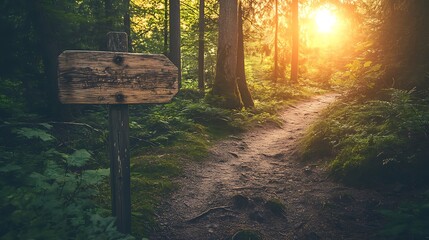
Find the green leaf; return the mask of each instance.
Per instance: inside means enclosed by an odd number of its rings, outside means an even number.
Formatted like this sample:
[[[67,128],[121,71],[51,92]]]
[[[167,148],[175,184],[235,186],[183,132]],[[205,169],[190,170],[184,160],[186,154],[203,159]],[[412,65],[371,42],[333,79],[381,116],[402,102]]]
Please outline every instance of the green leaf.
[[[110,169],[106,168],[108,169],[87,170],[82,173],[82,179],[84,184],[89,185],[95,185],[99,183],[105,178],[109,176],[110,172]]]
[[[74,153],[69,156],[68,155],[67,161],[68,165],[76,167],[81,167],[85,165],[89,160],[91,157],[91,155],[87,150],[83,149],[79,149],[81,150],[76,150]]]
[[[50,141],[54,139],[54,137],[50,134],[43,130],[35,128],[21,128],[14,131],[15,133],[28,139],[39,139],[46,142],[46,141]]]
[[[52,148],[48,150],[43,154],[50,158],[54,158],[58,159],[59,156],[62,159],[66,159],[70,156],[68,155],[60,152],[55,149]]]
[[[4,173],[18,171],[22,169],[20,166],[13,164],[9,164],[3,167],[0,167],[0,172]]]
[[[47,182],[48,178],[40,173],[34,172],[29,175],[29,183],[30,185],[35,187],[36,190],[46,189],[49,188],[50,185]]]

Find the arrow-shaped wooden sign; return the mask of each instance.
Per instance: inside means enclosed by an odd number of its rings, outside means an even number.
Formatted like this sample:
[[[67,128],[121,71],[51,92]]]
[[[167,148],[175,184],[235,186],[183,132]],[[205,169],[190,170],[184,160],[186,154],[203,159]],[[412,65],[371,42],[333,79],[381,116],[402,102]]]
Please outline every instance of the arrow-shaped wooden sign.
[[[168,58],[160,54],[143,54],[120,52],[112,52],[69,50],[63,52],[59,57],[59,77],[58,81],[60,101],[65,104],[131,104],[154,103],[164,103],[168,102],[175,96],[178,91],[178,69]]]

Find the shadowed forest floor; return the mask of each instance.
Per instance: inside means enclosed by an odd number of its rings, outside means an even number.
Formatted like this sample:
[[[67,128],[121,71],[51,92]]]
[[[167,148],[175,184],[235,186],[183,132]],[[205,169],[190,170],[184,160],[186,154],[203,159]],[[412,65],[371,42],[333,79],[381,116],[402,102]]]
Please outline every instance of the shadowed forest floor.
[[[390,201],[384,194],[375,190],[360,190],[345,186],[330,179],[325,164],[321,161],[317,163],[306,163],[298,161],[296,151],[298,142],[308,128],[328,105],[337,99],[335,93],[316,97],[287,108],[281,115],[284,124],[280,127],[276,126],[266,126],[257,128],[238,136],[232,136],[227,140],[218,143],[211,150],[207,160],[199,163],[188,162],[184,172],[176,181],[179,187],[172,195],[170,199],[165,199],[157,214],[161,229],[154,234],[150,239],[230,239],[242,230],[251,230],[264,239],[376,239],[375,235],[382,224],[382,220],[376,209]]]

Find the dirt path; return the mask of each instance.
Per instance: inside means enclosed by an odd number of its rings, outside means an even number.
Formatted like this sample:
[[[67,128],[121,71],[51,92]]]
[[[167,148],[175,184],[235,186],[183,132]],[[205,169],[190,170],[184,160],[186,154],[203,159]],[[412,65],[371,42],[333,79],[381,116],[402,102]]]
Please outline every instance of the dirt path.
[[[284,123],[282,128],[274,127],[258,129],[219,143],[211,151],[211,157],[202,163],[189,163],[182,178],[178,179],[179,189],[164,203],[158,214],[161,228],[151,239],[228,239],[241,230],[249,230],[256,231],[265,239],[371,239],[380,222],[378,215],[373,210],[382,202],[382,196],[376,192],[359,190],[346,187],[329,179],[323,165],[319,164],[306,165],[296,160],[295,155],[297,141],[316,119],[321,111],[335,100],[335,95],[323,95],[298,104],[286,110],[282,115]]]

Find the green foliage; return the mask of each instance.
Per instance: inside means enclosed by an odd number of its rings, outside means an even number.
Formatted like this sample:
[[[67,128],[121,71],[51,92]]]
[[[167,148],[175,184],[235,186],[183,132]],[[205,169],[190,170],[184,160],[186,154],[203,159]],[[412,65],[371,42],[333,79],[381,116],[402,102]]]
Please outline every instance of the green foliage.
[[[3,129],[1,141],[5,146],[1,147],[2,155],[0,159],[0,184],[2,191],[0,195],[0,212],[2,216],[0,223],[1,227],[0,234],[0,239],[134,239],[118,232],[114,226],[115,218],[105,216],[107,211],[97,206],[93,200],[99,193],[97,189],[110,173],[109,169],[89,169],[85,166],[91,158],[91,154],[85,149],[76,150],[68,154],[53,148],[51,142],[56,139],[46,128],[51,128],[50,124],[41,124],[45,129],[38,127],[32,127],[12,129],[12,134],[6,136],[7,130]],[[17,146],[9,143],[21,141]]]
[[[386,226],[380,232],[380,236],[390,239],[425,239],[429,237],[429,196],[426,192],[426,195],[423,200],[418,201],[414,202],[403,203],[399,208],[392,210],[380,210],[381,214],[386,218],[387,222]]]
[[[181,166],[180,159],[177,159],[173,154],[155,154],[151,155],[146,153],[146,155],[141,155],[136,157],[131,160],[132,164],[131,168],[132,174],[131,178],[133,229],[134,233],[139,237],[147,235],[157,229],[157,224],[155,221],[155,208],[159,205],[161,198],[175,188],[172,182],[172,178],[179,175],[181,171]]]
[[[84,149],[79,149],[81,150],[77,150],[72,154],[66,157],[68,166],[77,167],[81,167],[85,165],[89,160],[91,156],[89,152],[88,151]]]
[[[426,170],[429,165],[427,159],[429,155],[428,137],[429,129],[429,109],[426,100],[417,100],[413,91],[407,91],[391,89],[386,92],[386,100],[377,100],[339,104],[324,114],[323,120],[318,122],[308,133],[303,142],[303,157],[308,159],[328,157],[333,159],[329,165],[334,175],[347,182],[355,184],[365,184],[376,181],[396,181],[410,183],[423,183],[427,178]]]
[[[356,95],[363,95],[374,88],[377,82],[385,73],[384,69],[380,63],[374,63],[373,61],[356,59],[350,63],[346,65],[347,70],[343,72],[339,72],[333,75],[330,81],[335,85],[347,87]]]
[[[168,21],[164,15],[165,11],[164,0],[155,0],[145,1],[139,0],[137,1],[132,1],[132,12],[131,10],[133,24],[131,38],[133,41],[134,50],[137,52],[164,53],[166,53],[168,49],[164,49],[164,44],[163,35],[165,30],[164,21]],[[167,7],[167,13],[168,11],[168,5]]]
[[[198,21],[199,13],[198,8],[199,4],[199,0],[188,0],[187,2],[181,5],[181,21],[183,22],[181,32],[182,36],[181,40],[183,72],[182,77],[186,80],[196,83],[194,80],[198,78],[198,63],[197,59],[198,53],[198,47],[199,25]],[[205,32],[204,36],[205,44],[205,52],[204,56],[205,64],[205,78],[209,86],[214,81],[217,45],[218,27],[218,1],[206,0],[205,3]]]
[[[53,140],[54,138],[52,135],[43,130],[35,128],[19,128],[21,129],[16,129],[15,132],[19,135],[24,137],[28,139],[39,139],[46,142],[47,141]]]
[[[19,115],[23,108],[24,99],[22,97],[21,89],[22,87],[21,83],[12,81],[10,80],[2,79],[2,77],[0,77],[0,82],[2,87],[0,89],[0,115],[2,116],[6,116]]]
[[[427,89],[428,85],[428,76],[427,76],[429,61],[429,46],[426,40],[429,34],[429,28],[426,26],[429,21],[429,1],[411,0],[407,1],[403,0],[392,1],[388,0],[381,0],[381,5],[377,8],[380,18],[379,30],[375,36],[378,49],[380,53],[383,65],[387,66],[387,75],[379,81],[387,82],[397,88],[411,89],[416,87],[419,89]]]
[[[292,103],[298,99],[302,99],[311,96],[315,94],[319,94],[325,92],[318,86],[314,86],[314,84],[302,78],[302,85],[291,85],[283,80],[273,84],[271,69],[271,62],[260,62],[258,56],[249,56],[246,60],[245,66],[246,70],[246,76],[249,89],[252,94],[255,104],[255,108],[245,110],[239,113],[246,116],[242,118],[242,121],[249,123],[251,122],[256,123],[272,122],[279,123],[279,120],[276,114],[287,105]]]
[[[168,55],[169,50],[168,42],[164,43],[164,36],[166,29],[168,32],[168,26],[165,26],[165,20],[168,24],[168,15],[165,19],[165,0],[157,0],[143,1],[139,0],[137,1],[132,1],[132,12],[131,10],[133,24],[131,36],[133,43],[133,47],[136,52],[162,53]],[[199,28],[198,21],[199,13],[198,8],[199,0],[189,0],[181,4],[181,37],[182,69],[182,81],[192,84],[196,83],[198,64],[197,58],[198,54],[198,32]],[[217,17],[218,19],[217,9],[218,1],[206,0],[205,3],[206,8],[205,23],[205,76],[208,83],[211,83],[214,79],[217,43]]]

